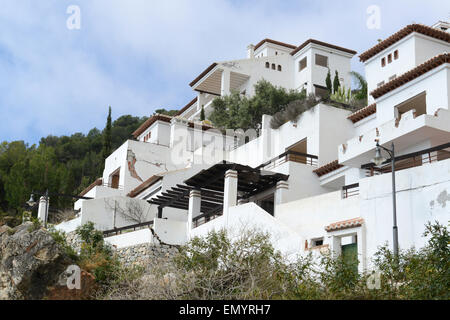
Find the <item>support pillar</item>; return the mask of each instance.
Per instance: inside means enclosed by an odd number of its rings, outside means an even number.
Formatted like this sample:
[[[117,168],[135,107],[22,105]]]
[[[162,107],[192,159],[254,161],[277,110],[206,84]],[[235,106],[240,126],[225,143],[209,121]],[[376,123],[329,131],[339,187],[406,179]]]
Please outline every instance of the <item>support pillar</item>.
[[[223,70],[221,77],[221,95],[222,97],[230,94],[230,70]]]
[[[279,181],[278,183],[277,181],[276,189],[274,197],[274,206],[275,204],[274,212],[274,216],[276,216],[277,212],[277,207],[281,204],[287,202],[287,193],[289,189],[289,183],[286,181]]]
[[[188,239],[190,239],[190,234],[191,234],[193,218],[198,217],[201,213],[201,194],[200,190],[191,190],[189,196],[189,206],[188,210],[187,227],[187,231]]]
[[[47,198],[43,196],[41,197],[40,197],[38,209],[38,218],[42,223],[46,224],[48,213],[49,202],[49,198],[45,199]]]
[[[228,212],[230,207],[236,206],[237,202],[238,180],[238,174],[236,170],[227,170],[225,174],[224,185],[224,194],[223,211],[223,215],[226,216],[226,221],[228,221]]]

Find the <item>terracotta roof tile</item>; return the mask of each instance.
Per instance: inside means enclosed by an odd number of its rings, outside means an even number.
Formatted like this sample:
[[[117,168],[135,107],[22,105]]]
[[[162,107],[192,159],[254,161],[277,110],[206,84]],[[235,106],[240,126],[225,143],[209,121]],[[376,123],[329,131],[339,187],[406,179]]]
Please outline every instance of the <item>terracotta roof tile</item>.
[[[212,64],[207,68],[198,76],[189,84],[192,87],[207,74],[219,64],[215,62]]]
[[[413,69],[399,76],[385,84],[374,90],[370,94],[376,99],[393,90],[417,78],[431,70],[441,65],[446,63],[450,63],[450,54],[444,53],[434,57]]]
[[[266,39],[261,40],[257,45],[256,43],[254,50],[256,50],[265,43],[267,42],[270,43],[282,46],[289,48],[294,49],[297,47],[294,45],[289,44],[274,40],[266,38]]]
[[[437,39],[445,41],[450,43],[450,34],[444,31],[439,30],[425,25],[419,24],[412,24],[405,27],[379,43],[370,49],[364,52],[360,56],[360,61],[364,62],[402,39],[410,34],[414,32],[420,33]]]
[[[328,232],[346,229],[360,226],[364,223],[364,219],[359,217],[347,220],[336,222],[329,225],[324,228]]]
[[[196,97],[181,109],[180,109],[176,115],[178,116],[182,114],[184,112],[197,101],[198,98]]]
[[[293,51],[290,54],[293,56],[298,52],[305,47],[310,43],[318,44],[319,45],[334,49],[346,52],[352,54],[356,54],[357,52],[353,50],[345,48],[331,44],[317,40],[313,39],[309,39],[303,43],[299,46]]]
[[[102,178],[98,178],[91,184],[87,187],[81,192],[79,194],[80,197],[82,197],[86,194],[96,186],[101,186],[103,184],[103,180]]]
[[[351,120],[354,124],[355,123],[375,113],[376,113],[376,104],[374,103],[358,110],[347,117],[347,119]]]
[[[152,176],[146,180],[134,189],[130,191],[127,195],[129,197],[133,198],[140,194],[141,192],[145,190],[152,185],[158,181],[162,179],[162,175],[154,175]]]
[[[168,122],[172,119],[172,117],[165,115],[160,114],[156,114],[147,119],[141,126],[132,133],[132,135],[136,138],[154,123],[159,120],[161,121]]]
[[[315,173],[320,177],[331,172],[343,167],[344,166],[340,164],[339,165],[338,160],[335,160],[331,162],[312,171]]]

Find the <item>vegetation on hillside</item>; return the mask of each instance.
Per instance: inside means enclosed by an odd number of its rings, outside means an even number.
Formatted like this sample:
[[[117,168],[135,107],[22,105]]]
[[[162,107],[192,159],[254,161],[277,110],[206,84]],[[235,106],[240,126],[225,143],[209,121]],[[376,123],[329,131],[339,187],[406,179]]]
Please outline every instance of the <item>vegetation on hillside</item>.
[[[262,114],[267,114],[272,115],[280,111],[289,103],[295,100],[305,98],[305,92],[300,92],[293,90],[288,91],[283,88],[274,86],[266,80],[261,80],[255,86],[255,94],[250,98],[237,92],[234,92],[227,96],[217,98],[212,102],[213,110],[209,117],[214,126],[223,129],[258,129],[262,119]]]
[[[448,245],[450,237],[447,227],[435,223],[426,225],[425,235],[428,239],[427,245],[419,250],[412,249],[400,252],[399,259],[395,258],[391,250],[386,246],[381,247],[373,258],[374,268],[363,274],[356,272],[354,261],[345,260],[341,257],[335,258],[325,253],[318,259],[314,259],[312,255],[300,258],[294,263],[288,263],[284,257],[274,249],[267,234],[256,231],[247,230],[232,238],[225,231],[211,232],[204,238],[194,238],[186,245],[182,247],[169,266],[154,267],[144,272],[139,277],[135,272],[129,277],[121,275],[120,279],[103,288],[101,299],[215,299],[223,300],[246,299],[439,299],[448,300],[450,296],[450,249]]]
[[[41,139],[39,145],[28,145],[24,141],[0,142],[0,224],[7,222],[9,224],[14,225],[21,222],[21,215],[23,206],[30,197],[31,191],[44,192],[47,188],[50,193],[77,194],[96,179],[102,175],[104,163],[103,156],[105,133],[95,128],[86,133],[76,133],[70,136],[54,136],[50,135]],[[146,118],[142,118],[125,115],[112,122],[108,139],[110,143],[109,153],[119,147]],[[72,206],[72,199],[60,197],[51,198],[52,208],[64,209]]]

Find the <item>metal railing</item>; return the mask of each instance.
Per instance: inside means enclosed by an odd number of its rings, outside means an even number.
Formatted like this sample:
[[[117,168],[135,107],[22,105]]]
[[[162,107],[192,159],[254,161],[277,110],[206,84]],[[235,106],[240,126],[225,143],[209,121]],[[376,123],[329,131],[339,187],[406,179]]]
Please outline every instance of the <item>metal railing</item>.
[[[406,154],[401,156],[395,157],[395,170],[397,171],[415,167],[423,165],[429,163],[445,160],[450,158],[450,143],[446,143],[435,147],[412,153]],[[362,168],[366,170],[366,176],[372,176],[391,172],[391,166],[388,162],[380,167],[376,167],[372,164],[363,165]]]
[[[195,228],[206,223],[211,221],[223,215],[222,208],[221,207],[219,210],[212,212],[200,215],[194,218],[193,219],[193,227]]]
[[[352,184],[345,186],[342,187],[342,198],[345,199],[354,196],[359,195],[359,183],[355,183],[353,184]]]
[[[257,167],[261,169],[269,170],[274,168],[289,161],[299,163],[316,167],[318,166],[318,158],[317,156],[299,152],[289,150],[276,157],[264,163]]]
[[[153,225],[153,221],[147,221],[149,222],[145,222],[137,224],[126,226],[118,228],[111,229],[109,230],[103,231],[103,234],[104,238],[109,237],[114,235],[118,235],[125,231],[132,231],[130,230],[136,231],[136,229],[141,229],[145,227],[149,227],[149,226]]]

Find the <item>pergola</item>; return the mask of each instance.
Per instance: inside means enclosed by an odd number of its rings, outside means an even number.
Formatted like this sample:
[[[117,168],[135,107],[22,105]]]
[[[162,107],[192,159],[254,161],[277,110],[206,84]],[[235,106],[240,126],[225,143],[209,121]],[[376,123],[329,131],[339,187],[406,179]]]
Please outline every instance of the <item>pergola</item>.
[[[185,210],[189,210],[191,191],[197,191],[200,196],[200,206],[199,210],[202,214],[193,218],[198,219],[204,217],[206,218],[212,215],[221,215],[224,205],[224,199],[230,195],[226,194],[225,177],[230,170],[237,173],[237,189],[236,195],[237,199],[246,199],[276,186],[279,181],[287,181],[288,175],[261,170],[261,169],[233,163],[228,163],[224,161],[200,172],[188,179],[184,181],[184,184],[179,184],[163,192],[159,195],[149,200],[149,203],[158,205],[159,211],[159,215],[161,218],[163,208],[168,207]]]

